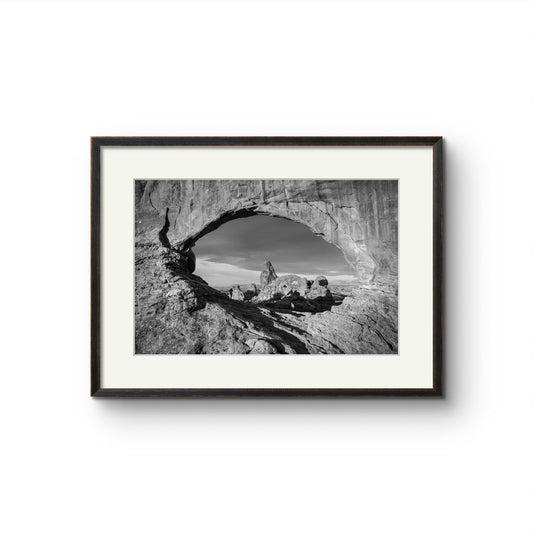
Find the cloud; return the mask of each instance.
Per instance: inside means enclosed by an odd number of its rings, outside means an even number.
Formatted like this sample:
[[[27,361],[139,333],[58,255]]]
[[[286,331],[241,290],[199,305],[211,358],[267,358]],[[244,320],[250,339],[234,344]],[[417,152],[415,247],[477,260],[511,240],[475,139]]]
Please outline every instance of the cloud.
[[[335,275],[331,276],[326,274],[327,281],[328,279],[329,284],[353,284],[356,280],[355,276],[349,275]],[[299,275],[306,278],[312,282],[317,276],[316,274],[308,273],[302,273],[297,275]],[[277,274],[280,276],[285,275],[292,273],[287,273],[282,272]],[[323,273],[318,275],[324,275]]]
[[[260,275],[260,271],[241,268],[231,264],[215,262],[211,260],[201,259],[197,259],[197,265],[195,274],[201,277],[210,285],[214,287],[226,287],[237,284],[243,287],[252,283],[259,284]],[[356,279],[350,275],[328,275],[327,278],[330,284],[352,284]],[[315,279],[316,275],[311,273],[297,273],[311,281]],[[294,274],[296,272],[278,272],[279,276],[290,274]]]
[[[195,274],[201,277],[210,285],[214,287],[225,287],[237,284],[242,285],[253,283],[259,284],[260,271],[251,270],[240,268],[234,265],[209,261],[202,259],[197,259]]]

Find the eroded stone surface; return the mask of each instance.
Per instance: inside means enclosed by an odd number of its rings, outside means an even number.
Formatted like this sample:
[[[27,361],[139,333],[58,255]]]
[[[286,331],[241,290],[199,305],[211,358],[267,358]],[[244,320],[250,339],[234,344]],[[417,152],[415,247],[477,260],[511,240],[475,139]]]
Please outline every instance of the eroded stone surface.
[[[252,283],[244,290],[245,300],[250,300],[259,294],[260,290],[259,289],[255,283]]]
[[[277,353],[276,347],[269,342],[262,339],[258,339],[253,345],[253,347],[250,353],[255,354],[273,354]]]
[[[321,300],[328,301],[332,299],[331,291],[328,288],[328,279],[324,276],[318,276],[314,281],[311,286],[306,296],[308,299],[317,300]]]
[[[223,293],[209,286],[196,275],[177,271],[172,263],[164,262],[168,257],[159,245],[140,245],[136,246],[136,269],[135,346],[137,354],[242,354],[263,353],[282,354],[397,353],[397,292],[386,282],[355,289],[350,296],[334,294],[329,302],[310,300],[293,291],[276,301],[254,303],[233,300]],[[269,346],[256,342],[260,340],[265,341]]]
[[[328,281],[326,277],[324,276],[317,276],[313,283],[314,286],[322,286],[327,287],[328,285]]]
[[[267,261],[265,265],[265,269],[261,272],[260,277],[260,287],[262,288],[269,284],[277,278],[277,275],[273,266],[270,261]]]
[[[274,180],[154,180],[137,182],[136,199],[136,232],[138,240],[147,243],[157,242],[167,208],[169,209],[169,224],[168,237],[171,244],[188,249],[199,238],[232,219],[259,214],[282,217],[304,224],[316,234],[340,248],[359,280],[368,282],[382,275],[397,274],[397,250],[398,236],[397,213],[397,180]]]
[[[245,300],[245,295],[243,291],[241,289],[239,285],[235,285],[230,288],[229,295],[232,300],[243,301]]]
[[[277,278],[270,282],[269,284],[262,288],[259,294],[253,301],[260,302],[271,300],[278,300],[292,292],[297,293],[302,296],[307,292],[307,280],[303,277],[295,275],[286,275]]]

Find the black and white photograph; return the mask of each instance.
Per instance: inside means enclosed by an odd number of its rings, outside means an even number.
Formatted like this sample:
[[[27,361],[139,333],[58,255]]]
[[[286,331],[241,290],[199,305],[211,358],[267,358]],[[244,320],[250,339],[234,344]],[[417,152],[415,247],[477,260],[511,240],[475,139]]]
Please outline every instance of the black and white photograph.
[[[360,355],[399,354],[398,321],[398,180],[310,179],[179,179],[135,180],[135,354],[229,354]]]

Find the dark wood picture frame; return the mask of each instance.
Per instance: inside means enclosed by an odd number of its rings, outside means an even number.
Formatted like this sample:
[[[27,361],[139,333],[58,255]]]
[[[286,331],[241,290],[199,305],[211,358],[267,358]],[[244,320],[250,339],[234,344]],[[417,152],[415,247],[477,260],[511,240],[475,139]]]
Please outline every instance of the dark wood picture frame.
[[[91,396],[96,397],[410,397],[444,397],[443,385],[443,137],[91,137],[91,144]],[[431,146],[433,151],[433,387],[425,389],[326,389],[319,388],[307,389],[178,389],[173,388],[157,389],[121,389],[101,388],[100,311],[101,272],[100,268],[101,246],[100,240],[101,224],[101,168],[100,164],[101,148],[107,146],[139,147],[148,146],[237,146],[280,147],[393,146],[402,147]]]

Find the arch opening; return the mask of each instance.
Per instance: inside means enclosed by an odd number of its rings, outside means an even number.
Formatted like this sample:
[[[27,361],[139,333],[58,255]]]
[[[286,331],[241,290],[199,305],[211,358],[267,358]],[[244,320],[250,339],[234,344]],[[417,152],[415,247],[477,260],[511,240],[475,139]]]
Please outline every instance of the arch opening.
[[[182,245],[193,246],[196,257],[196,273],[213,287],[226,289],[233,285],[241,285],[260,284],[260,277],[267,261],[271,262],[278,276],[284,276],[290,274],[303,277],[311,281],[320,276],[324,276],[337,285],[352,285],[355,280],[355,272],[338,247],[328,242],[305,224],[286,217],[268,215],[258,210],[242,210],[228,213],[209,224],[200,232]]]

